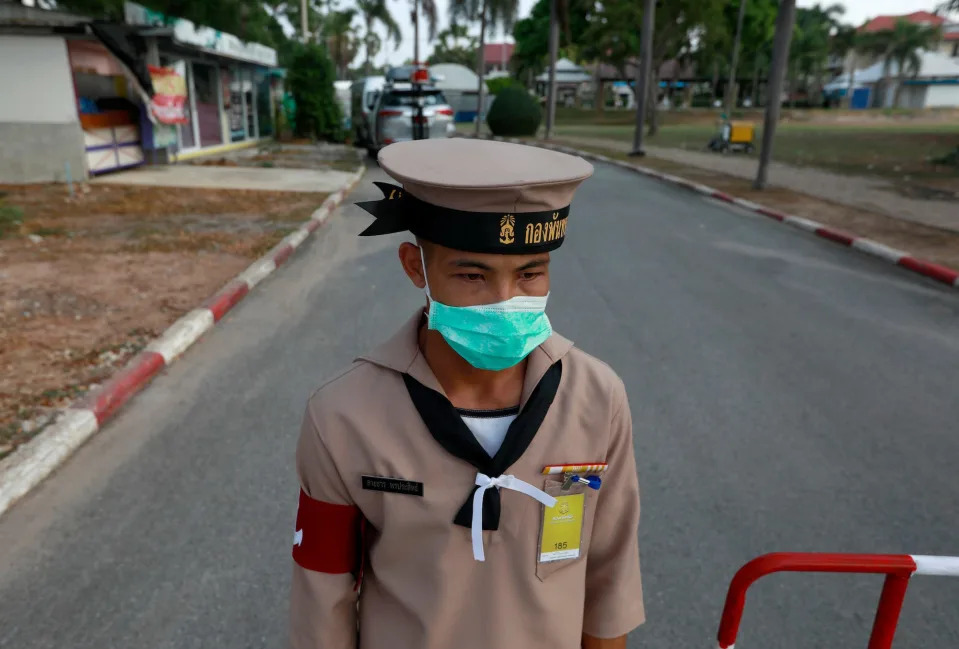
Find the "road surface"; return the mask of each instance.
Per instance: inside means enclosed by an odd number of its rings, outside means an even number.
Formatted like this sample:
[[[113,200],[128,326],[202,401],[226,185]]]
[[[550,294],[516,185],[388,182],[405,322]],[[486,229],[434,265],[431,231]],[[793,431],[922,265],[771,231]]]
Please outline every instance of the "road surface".
[[[712,646],[727,581],[742,562],[773,550],[959,554],[959,397],[959,294],[885,264],[764,219],[617,169],[601,167],[578,195],[567,243],[555,254],[550,315],[555,327],[582,348],[609,361],[625,380],[633,411],[643,504],[640,532],[648,622],[632,636],[629,646],[668,649]],[[297,489],[291,461],[305,398],[320,381],[390,334],[424,299],[400,272],[394,249],[401,238],[356,238],[370,218],[349,203],[280,272],[267,279],[227,319],[158,379],[54,476],[0,520],[0,648],[271,648],[285,645],[291,544]],[[739,648],[864,647],[882,580],[876,576],[773,576],[757,584],[748,601]],[[896,647],[959,647],[959,579],[918,577],[910,586]],[[370,181],[385,178],[374,168],[352,200],[376,197]]]

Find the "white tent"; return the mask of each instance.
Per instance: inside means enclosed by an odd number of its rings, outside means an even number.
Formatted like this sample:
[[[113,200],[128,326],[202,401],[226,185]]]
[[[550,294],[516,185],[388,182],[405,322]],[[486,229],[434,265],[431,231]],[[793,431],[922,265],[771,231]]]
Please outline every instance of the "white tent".
[[[585,70],[568,59],[564,58],[558,60],[556,66],[556,82],[558,85],[567,84],[575,84],[589,82],[593,78]],[[548,83],[549,79],[548,71],[536,77],[538,82]]]
[[[436,78],[435,86],[443,91],[443,94],[455,113],[454,121],[459,122],[472,122],[476,116],[476,108],[478,85],[479,80],[477,74],[465,66],[458,64],[438,64],[430,67],[430,74]],[[494,98],[488,94],[485,97],[484,113],[489,109]]]

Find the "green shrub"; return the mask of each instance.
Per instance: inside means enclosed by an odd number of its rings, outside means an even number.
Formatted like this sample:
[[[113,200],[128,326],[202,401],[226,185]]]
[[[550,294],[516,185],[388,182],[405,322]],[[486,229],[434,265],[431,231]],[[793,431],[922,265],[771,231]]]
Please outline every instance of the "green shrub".
[[[487,115],[487,123],[492,133],[497,136],[532,136],[536,134],[542,119],[542,111],[537,101],[522,87],[511,86],[504,89],[497,95]]]
[[[508,87],[516,87],[523,88],[519,81],[509,77],[500,77],[498,78],[484,80],[488,89],[489,95],[497,95]]]
[[[296,136],[333,141],[343,140],[342,125],[339,105],[335,98],[334,86],[335,74],[333,65],[325,49],[315,44],[307,44],[298,46],[293,56],[288,72],[287,80],[295,106],[294,125]]]
[[[23,223],[23,212],[20,208],[10,205],[5,205],[0,199],[0,239],[9,234],[13,234],[19,231]]]

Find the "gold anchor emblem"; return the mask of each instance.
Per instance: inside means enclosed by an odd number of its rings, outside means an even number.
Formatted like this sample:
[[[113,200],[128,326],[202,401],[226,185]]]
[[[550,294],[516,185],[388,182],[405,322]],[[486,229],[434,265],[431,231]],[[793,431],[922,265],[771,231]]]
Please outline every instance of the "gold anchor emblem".
[[[512,244],[515,239],[514,235],[515,217],[510,214],[502,216],[499,240],[501,244]]]

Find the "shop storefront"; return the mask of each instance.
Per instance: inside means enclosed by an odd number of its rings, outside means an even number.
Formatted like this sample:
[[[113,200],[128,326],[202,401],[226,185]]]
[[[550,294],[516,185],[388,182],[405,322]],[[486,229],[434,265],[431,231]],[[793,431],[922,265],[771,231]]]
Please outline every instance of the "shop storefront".
[[[167,17],[129,1],[125,6],[126,24],[144,27],[159,27],[165,30],[165,37],[157,39],[159,65],[172,70],[183,77],[186,89],[185,120],[175,126],[175,159],[181,159],[217,150],[234,148],[274,134],[274,122],[270,70],[277,66],[276,50],[256,43],[244,43],[233,35],[196,25],[186,20]]]

